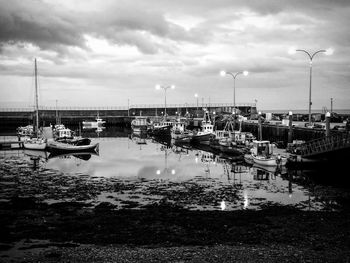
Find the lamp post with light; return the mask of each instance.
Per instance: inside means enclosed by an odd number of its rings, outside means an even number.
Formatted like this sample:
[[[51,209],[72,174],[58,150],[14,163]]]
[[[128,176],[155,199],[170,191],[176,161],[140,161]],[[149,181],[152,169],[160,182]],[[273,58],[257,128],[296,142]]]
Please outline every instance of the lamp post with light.
[[[323,50],[319,50],[315,52],[312,54],[305,50],[301,49],[290,49],[289,52],[290,54],[294,54],[297,52],[302,52],[306,54],[309,58],[310,79],[309,82],[309,96],[308,117],[308,122],[310,126],[311,124],[311,104],[312,106],[311,97],[312,79],[312,66],[313,58],[314,58],[316,54],[323,53],[327,54],[325,55],[329,55],[333,54],[333,50],[331,49]]]
[[[167,86],[163,86],[158,84],[155,88],[158,90],[162,89],[164,90],[165,98],[164,96],[165,102],[165,106],[164,115],[165,119],[167,115],[166,110],[167,109],[166,102],[166,93],[167,89],[175,89],[175,86],[173,85]]]
[[[242,75],[247,76],[249,74],[248,71],[242,71],[234,73],[225,71],[221,71],[220,74],[222,76],[230,75],[232,76],[234,80],[233,95],[233,102],[234,110],[234,114],[236,114],[236,110],[235,95],[235,81],[237,76],[241,74],[244,74]]]

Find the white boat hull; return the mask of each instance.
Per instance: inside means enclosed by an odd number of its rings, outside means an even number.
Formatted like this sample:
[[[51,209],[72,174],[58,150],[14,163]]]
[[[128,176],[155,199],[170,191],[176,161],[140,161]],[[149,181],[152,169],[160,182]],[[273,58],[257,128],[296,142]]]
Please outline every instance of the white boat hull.
[[[256,163],[260,165],[266,166],[270,166],[285,165],[287,162],[287,158],[281,156],[279,162],[277,156],[274,155],[270,157],[258,156],[252,154],[251,156],[254,163]]]
[[[32,150],[45,150],[47,146],[47,144],[45,140],[33,138],[32,139],[28,139],[23,142],[23,146],[25,149]]]

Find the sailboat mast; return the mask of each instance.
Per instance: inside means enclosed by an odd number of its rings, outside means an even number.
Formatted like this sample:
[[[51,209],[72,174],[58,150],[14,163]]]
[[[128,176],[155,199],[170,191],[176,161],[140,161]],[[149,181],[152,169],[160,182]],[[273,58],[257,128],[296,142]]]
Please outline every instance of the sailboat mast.
[[[35,130],[36,134],[38,134],[39,126],[39,117],[38,100],[38,95],[37,78],[37,62],[35,57],[35,102],[36,118],[36,125]]]

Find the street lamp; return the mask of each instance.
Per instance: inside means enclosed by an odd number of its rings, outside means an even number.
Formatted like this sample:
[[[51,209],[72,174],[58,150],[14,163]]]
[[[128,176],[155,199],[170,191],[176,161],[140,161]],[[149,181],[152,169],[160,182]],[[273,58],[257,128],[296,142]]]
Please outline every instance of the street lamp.
[[[309,91],[309,101],[308,114],[309,114],[308,121],[310,126],[311,124],[311,104],[312,106],[311,97],[312,78],[312,62],[315,55],[319,53],[324,53],[327,55],[332,55],[333,53],[333,49],[329,48],[331,49],[323,50],[319,50],[315,52],[311,55],[308,51],[301,49],[290,49],[289,52],[290,54],[294,54],[298,51],[299,52],[303,52],[308,55],[310,61],[309,66],[310,70],[310,74]]]
[[[245,76],[249,75],[248,74],[248,71],[242,71],[234,73],[225,71],[221,71],[220,74],[222,76],[230,75],[232,76],[234,80],[233,97],[234,114],[236,114],[236,110],[235,97],[235,80],[238,75],[243,74]]]
[[[155,86],[155,87],[157,90],[162,89],[164,90],[165,98],[165,108],[164,113],[165,119],[167,115],[166,110],[166,93],[167,89],[175,89],[175,86],[173,85],[167,86],[163,86],[158,84],[158,85]]]

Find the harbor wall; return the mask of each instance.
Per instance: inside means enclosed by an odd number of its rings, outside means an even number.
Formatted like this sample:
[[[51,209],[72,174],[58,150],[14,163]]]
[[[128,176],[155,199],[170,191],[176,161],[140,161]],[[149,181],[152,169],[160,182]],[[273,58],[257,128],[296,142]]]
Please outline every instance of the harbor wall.
[[[262,124],[262,140],[268,140],[274,142],[280,142],[286,146],[288,142],[288,137],[289,127],[284,125],[274,124]],[[292,132],[292,140],[302,140],[307,141],[320,138],[325,136],[326,131],[322,129],[314,129],[299,127],[293,127]],[[259,127],[258,123],[242,122],[242,131],[250,132],[254,134],[258,140]],[[235,129],[238,129],[237,125]],[[335,130],[331,132],[336,132]]]

